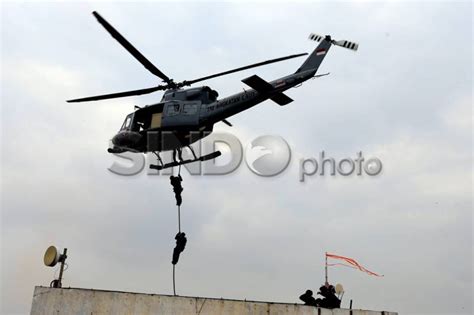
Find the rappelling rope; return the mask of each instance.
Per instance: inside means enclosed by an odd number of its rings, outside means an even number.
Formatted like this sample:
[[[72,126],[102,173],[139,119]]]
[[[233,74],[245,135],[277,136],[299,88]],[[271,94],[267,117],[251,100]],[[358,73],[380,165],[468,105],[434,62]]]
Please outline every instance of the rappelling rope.
[[[175,279],[175,265],[173,265],[173,290],[174,296],[176,296],[176,292]]]
[[[178,206],[178,228],[180,234],[181,232],[181,227],[180,212],[180,206]]]
[[[178,230],[180,234],[181,232],[181,225],[180,210],[180,205],[178,205]],[[178,176],[180,176],[181,166],[182,165],[179,165],[178,172]]]
[[[176,297],[176,289],[175,272],[175,266],[177,266],[173,264],[173,292]],[[180,209],[180,205],[178,205],[178,230],[180,234],[181,232],[181,226]],[[180,176],[181,166],[182,165],[179,165],[178,172],[178,176]]]

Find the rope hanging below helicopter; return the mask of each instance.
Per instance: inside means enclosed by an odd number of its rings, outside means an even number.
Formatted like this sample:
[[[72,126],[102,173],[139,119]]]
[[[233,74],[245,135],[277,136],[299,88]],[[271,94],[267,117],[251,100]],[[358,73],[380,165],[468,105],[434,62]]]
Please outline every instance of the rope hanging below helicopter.
[[[187,241],[187,239],[184,232],[181,232],[181,224],[180,207],[182,203],[182,199],[181,194],[183,190],[181,183],[183,181],[180,174],[181,168],[181,164],[178,169],[178,176],[170,175],[170,182],[173,188],[175,194],[176,202],[178,213],[178,232],[175,237],[176,245],[173,251],[172,263],[173,265],[173,292],[175,296],[176,294],[175,267],[179,260],[180,253],[184,251]]]

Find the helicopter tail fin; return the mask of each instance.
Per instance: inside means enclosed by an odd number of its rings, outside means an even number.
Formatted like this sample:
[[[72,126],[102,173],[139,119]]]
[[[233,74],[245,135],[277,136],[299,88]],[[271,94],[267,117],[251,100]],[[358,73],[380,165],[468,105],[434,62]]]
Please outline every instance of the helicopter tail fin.
[[[296,72],[296,73],[310,70],[314,70],[315,74],[324,59],[331,46],[331,41],[326,40],[326,38],[320,36],[317,41],[321,41],[321,42],[305,61],[301,66]],[[309,39],[316,40],[310,37],[315,35],[311,34]]]

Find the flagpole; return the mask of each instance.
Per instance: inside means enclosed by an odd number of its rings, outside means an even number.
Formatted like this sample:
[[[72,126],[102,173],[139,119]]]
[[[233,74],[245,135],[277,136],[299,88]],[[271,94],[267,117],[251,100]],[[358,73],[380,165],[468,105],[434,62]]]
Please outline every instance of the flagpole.
[[[328,267],[327,256],[327,252],[325,252],[325,285],[328,285]]]

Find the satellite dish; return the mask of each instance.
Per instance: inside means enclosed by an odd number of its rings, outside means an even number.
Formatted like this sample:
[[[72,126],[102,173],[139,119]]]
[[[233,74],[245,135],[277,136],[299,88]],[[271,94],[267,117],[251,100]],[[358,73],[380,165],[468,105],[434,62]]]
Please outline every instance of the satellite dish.
[[[49,246],[44,255],[44,263],[46,266],[53,267],[58,263],[60,256],[55,246]]]
[[[44,257],[44,264],[49,267],[53,267],[58,264],[58,261],[60,264],[59,277],[51,282],[50,287],[57,288],[61,288],[62,286],[62,280],[66,258],[67,258],[67,248],[64,248],[63,253],[59,255],[57,248],[54,246],[49,246],[45,252]]]
[[[337,295],[339,295],[343,293],[344,292],[344,288],[343,288],[342,284],[336,284],[335,290]]]

